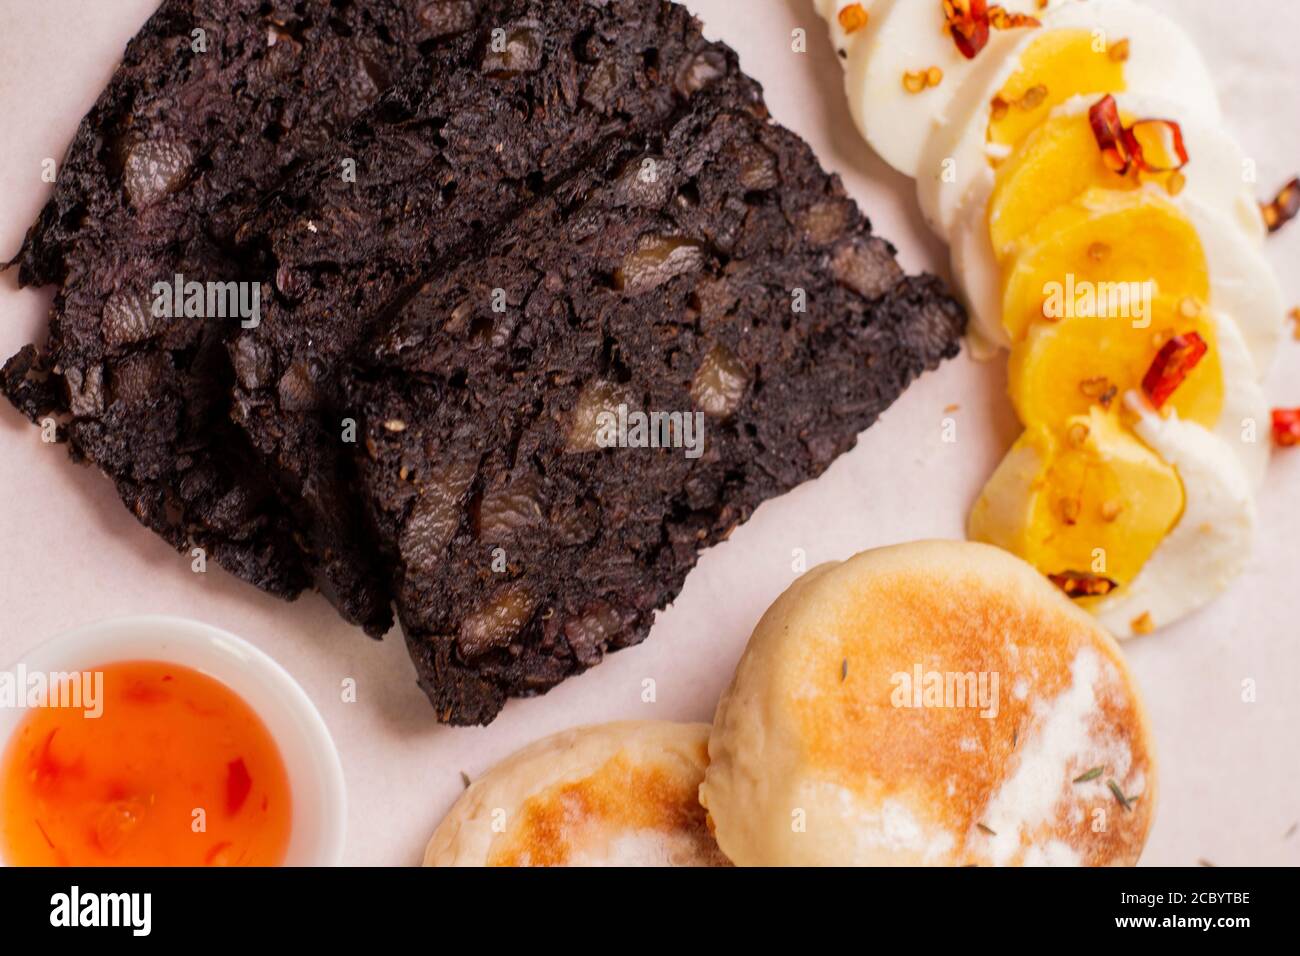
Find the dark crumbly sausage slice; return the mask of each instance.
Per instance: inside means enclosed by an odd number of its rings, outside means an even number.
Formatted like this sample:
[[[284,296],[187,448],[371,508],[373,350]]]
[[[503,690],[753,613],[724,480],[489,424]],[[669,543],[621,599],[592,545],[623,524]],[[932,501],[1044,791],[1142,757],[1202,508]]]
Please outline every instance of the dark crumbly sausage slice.
[[[289,500],[298,501],[297,516],[316,561],[318,588],[344,593],[378,563],[370,540],[351,521],[352,450],[343,440],[348,424],[336,390],[337,369],[357,347],[368,344],[377,322],[420,276],[454,262],[475,258],[505,223],[583,166],[602,142],[622,141],[666,124],[691,96],[710,86],[729,83],[738,98],[760,108],[758,87],[741,75],[729,48],[706,42],[686,8],[659,0],[613,0],[559,3],[542,0],[516,0],[483,20],[470,62],[427,81],[403,84],[361,119],[331,154],[296,173],[240,230],[239,238],[265,274],[263,323],[239,334],[229,347],[235,375],[234,414]],[[339,175],[344,157],[356,163],[356,180]]]
[[[443,0],[166,0],[131,42],[113,80],[83,121],[61,167],[58,185],[18,255],[20,281],[28,286],[60,283],[46,348],[26,347],[6,365],[0,385],[13,403],[35,421],[51,413],[61,420],[73,458],[91,461],[113,478],[125,503],[139,519],[179,549],[199,545],[234,573],[278,595],[293,596],[309,581],[291,517],[258,469],[248,441],[229,421],[230,368],[223,352],[232,320],[155,319],[150,311],[153,284],[183,273],[187,280],[240,281],[254,278],[224,248],[229,235],[259,194],[317,151],[400,76],[460,55],[455,44],[475,22],[479,2]],[[343,609],[346,616],[383,627],[388,601],[382,589],[369,607]]]
[[[657,0],[165,0],[78,134],[54,197],[19,256],[25,282],[60,282],[48,349],[24,348],[0,374],[5,394],[32,418],[52,412],[63,420],[73,454],[106,470],[137,517],[180,548],[198,544],[245,579],[289,597],[311,577],[347,617],[375,633],[387,626],[386,561],[402,563],[402,614],[422,681],[443,721],[490,721],[508,695],[537,693],[644,635],[654,610],[674,596],[698,549],[719,538],[761,500],[819,472],[919,371],[950,351],[959,317],[932,280],[901,280],[891,255],[798,142],[760,144],[779,159],[775,168],[752,143],[736,145],[723,116],[767,137],[759,95],[726,48],[704,42],[688,13]],[[716,419],[723,439],[697,461],[626,462],[573,437],[573,410],[626,394],[631,386],[648,402],[686,397]],[[231,341],[235,323],[154,320],[144,293],[177,271],[194,280],[263,279],[264,329]],[[444,338],[416,334],[432,289],[467,290],[489,277],[518,302],[488,316],[464,300],[425,323]],[[588,572],[586,585],[518,563],[522,543]],[[688,180],[628,179],[626,163],[661,156],[691,172]],[[383,348],[340,389],[336,378],[374,331],[398,317]],[[340,413],[363,417],[365,485],[338,432]],[[804,317],[778,322],[781,285],[799,279],[815,304]],[[399,90],[375,103],[337,148],[321,148],[396,75],[420,71]],[[475,561],[495,538],[514,564],[488,579]],[[357,161],[360,180],[342,189],[341,159]],[[263,209],[262,191],[303,166]],[[197,23],[211,44],[201,57],[190,46]],[[362,486],[373,528],[356,527]],[[380,440],[411,431],[397,455]],[[623,215],[654,230],[633,234]]]
[[[646,636],[656,610],[672,602],[701,550],[723,539],[762,502],[820,474],[923,371],[954,355],[965,317],[934,277],[907,278],[840,186],[797,137],[722,96],[708,95],[666,133],[610,146],[603,163],[571,179],[505,230],[486,252],[429,281],[391,322],[366,365],[351,372],[349,389],[366,437],[361,477],[381,536],[395,549],[401,571],[398,608],[421,684],[442,722],[489,723],[509,697],[536,694]],[[704,452],[694,459],[681,448],[601,448],[597,413],[621,405],[632,411],[704,413]]]
[[[317,153],[354,118],[404,75],[420,68],[424,58],[474,26],[481,0],[166,0],[131,41],[111,82],[81,124],[63,162],[54,194],[29,232],[19,258],[22,285],[55,285],[76,269],[67,256],[87,237],[159,243],[193,230],[227,237],[250,200],[274,185],[301,159]]]

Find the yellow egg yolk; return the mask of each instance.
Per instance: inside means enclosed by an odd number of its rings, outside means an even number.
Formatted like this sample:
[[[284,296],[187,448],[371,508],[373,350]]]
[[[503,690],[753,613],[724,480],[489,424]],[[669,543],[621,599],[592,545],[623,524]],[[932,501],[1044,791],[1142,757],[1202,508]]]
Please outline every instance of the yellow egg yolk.
[[[1142,443],[1118,418],[1123,392],[1138,388],[1162,344],[1172,335],[1196,331],[1212,348],[1169,400],[1180,415],[1213,427],[1223,407],[1223,377],[1211,320],[1204,307],[1210,296],[1209,266],[1193,223],[1155,187],[1115,190],[1088,186],[1082,175],[1083,192],[1058,206],[1046,209],[1016,242],[1004,265],[1004,323],[1013,340],[1008,390],[1027,431],[991,480],[971,517],[971,535],[1004,546],[1049,575],[1092,575],[1121,586],[1130,583],[1182,515],[1186,494],[1176,471]]]
[[[1214,321],[1206,309],[1194,299],[1159,295],[1150,304],[1149,319],[1141,320],[1080,315],[1055,322],[1038,322],[1011,351],[1008,392],[1023,424],[1058,428],[1070,418],[1087,414],[1093,405],[1120,401],[1126,392],[1139,389],[1160,348],[1173,336],[1197,332],[1210,348],[1174,393],[1164,408],[1175,410],[1180,417],[1214,429],[1223,410],[1224,383]]]
[[[1141,323],[1157,295],[1210,302],[1209,264],[1194,225],[1170,200],[1152,189],[1125,191],[1090,189],[1074,200],[1050,212],[1024,237],[1016,254],[1007,261],[1004,271],[1003,323],[1013,342],[1021,340],[1035,322],[1060,320],[1088,313]]]
[[[1175,469],[1142,443],[1120,417],[1124,393],[1138,391],[1162,346],[1174,336],[1195,331],[1210,348],[1168,400],[1165,408],[1209,428],[1216,427],[1224,406],[1224,378],[1212,313],[1209,262],[1193,222],[1170,200],[1186,180],[1169,172],[1115,171],[1104,161],[1087,109],[1052,117],[1052,109],[1075,96],[1094,98],[1126,91],[1127,42],[1082,29],[1047,30],[1027,44],[991,105],[987,134],[995,179],[985,212],[992,250],[1002,279],[1002,320],[1012,342],[1008,391],[1026,430],[986,486],[970,517],[970,534],[1019,554],[1047,575],[1104,577],[1107,587],[1129,584],[1183,514],[1186,493]],[[1121,112],[1120,121],[1130,127],[1136,118]]]
[[[1010,76],[994,98],[987,136],[990,144],[1014,150],[1042,122],[1054,107],[1077,95],[1123,92],[1126,88],[1123,57],[1116,50],[1122,50],[1118,41],[1113,45],[1091,31],[1079,29],[1055,29],[1043,32],[1027,45],[1019,58],[1015,72]]]
[[[1087,414],[1068,419],[1061,434],[1037,425],[1026,430],[985,487],[970,516],[969,537],[991,543],[1023,557],[1046,575],[1094,575],[1120,586],[1130,583],[1181,516],[1185,502],[1183,488],[1175,470],[1144,445],[1119,421],[1118,412],[1094,406]]]
[[[1017,253],[1020,240],[1051,212],[1075,199],[1090,189],[1135,190],[1147,183],[1153,183],[1168,192],[1172,174],[1168,172],[1143,172],[1117,173],[1106,164],[1086,112],[1049,118],[1029,136],[1017,151],[998,167],[987,208],[988,228],[993,249],[1000,262]],[[1126,125],[1135,121],[1132,116],[1121,114],[1121,121]]]

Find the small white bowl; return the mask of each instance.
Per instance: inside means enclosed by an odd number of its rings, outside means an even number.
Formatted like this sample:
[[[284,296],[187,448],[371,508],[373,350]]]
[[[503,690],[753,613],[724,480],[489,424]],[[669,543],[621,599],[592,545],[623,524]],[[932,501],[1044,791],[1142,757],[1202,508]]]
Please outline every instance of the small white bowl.
[[[282,755],[292,794],[292,828],[284,866],[331,866],[340,864],[345,842],[347,813],[345,782],[337,751],[319,712],[293,678],[269,656],[246,641],[220,629],[189,619],[164,616],[134,616],[106,620],[76,629],[40,645],[22,660],[28,673],[74,671],[121,661],[159,660],[189,667],[220,681],[242,698],[261,718]],[[27,712],[22,709],[0,709],[0,753]]]

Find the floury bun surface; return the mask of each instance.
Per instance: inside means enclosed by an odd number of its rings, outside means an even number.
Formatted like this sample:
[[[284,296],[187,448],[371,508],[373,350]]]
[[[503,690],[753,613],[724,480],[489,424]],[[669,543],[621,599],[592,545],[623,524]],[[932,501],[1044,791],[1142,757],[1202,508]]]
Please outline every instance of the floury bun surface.
[[[705,815],[697,796],[707,759],[708,725],[644,721],[615,723],[567,730],[535,743],[512,755],[470,786],[439,825],[426,849],[425,866],[728,866],[707,828]]]
[[[1130,673],[1112,637],[1029,566],[999,549],[974,543],[922,542],[874,550],[808,571],[781,596],[760,621],[716,714],[702,797],[722,851],[738,865],[1132,865],[1137,861],[1153,820],[1157,779],[1148,720]]]

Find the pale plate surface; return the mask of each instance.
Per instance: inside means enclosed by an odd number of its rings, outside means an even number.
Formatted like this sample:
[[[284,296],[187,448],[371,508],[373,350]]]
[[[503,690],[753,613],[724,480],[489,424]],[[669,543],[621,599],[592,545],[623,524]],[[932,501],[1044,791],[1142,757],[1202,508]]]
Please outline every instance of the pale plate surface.
[[[707,720],[755,621],[792,579],[792,550],[804,549],[809,566],[870,547],[917,538],[962,536],[967,509],[1018,430],[1004,391],[1004,361],[980,365],[964,356],[919,383],[821,479],[765,506],[729,540],[704,556],[675,605],[660,616],[650,639],[541,698],[510,704],[491,728],[466,730],[436,726],[396,630],[380,645],[339,621],[320,597],[284,605],[213,567],[203,576],[133,520],[102,476],[69,464],[62,446],[50,446],[6,403],[0,411],[0,666],[8,667],[35,644],[75,626],[110,615],[154,613],[193,616],[252,640],[288,669],[316,702],[338,745],[349,786],[350,826],[346,862],[375,865],[416,865],[431,831],[462,789],[460,771],[476,776],[515,749],[554,731],[581,723],[625,719]],[[1144,864],[1300,865],[1300,833],[1284,837],[1300,816],[1300,640],[1297,557],[1300,553],[1300,450],[1276,455],[1260,500],[1262,539],[1248,574],[1226,597],[1176,627],[1125,645],[1151,710],[1161,766],[1162,798]],[[0,6],[0,256],[9,257],[49,193],[39,174],[44,157],[60,158],[80,119],[110,75],[125,43],[156,6],[155,0],[12,0]],[[745,68],[764,83],[773,115],[809,140],[828,169],[839,172],[882,234],[894,241],[908,270],[946,270],[947,254],[920,222],[911,183],[884,166],[858,137],[845,106],[838,66],[811,0],[690,0],[709,33],[734,45]],[[1300,171],[1300,128],[1286,121],[1300,102],[1293,43],[1300,30],[1300,5],[1284,0],[1225,5],[1219,0],[1149,0],[1181,21],[1209,57],[1230,126],[1258,164],[1261,196]],[[17,290],[12,273],[0,277],[0,357],[7,357],[38,333],[51,293]],[[1300,305],[1300,222],[1268,243],[1291,305]],[[1289,334],[1268,390],[1273,405],[1300,406],[1300,345]],[[806,29],[808,53],[791,52],[791,31]],[[342,702],[342,681],[356,680],[357,702]],[[956,421],[956,443],[941,441],[945,417]],[[655,680],[657,703],[641,702],[646,679]],[[1257,702],[1243,703],[1242,683],[1255,681]]]

